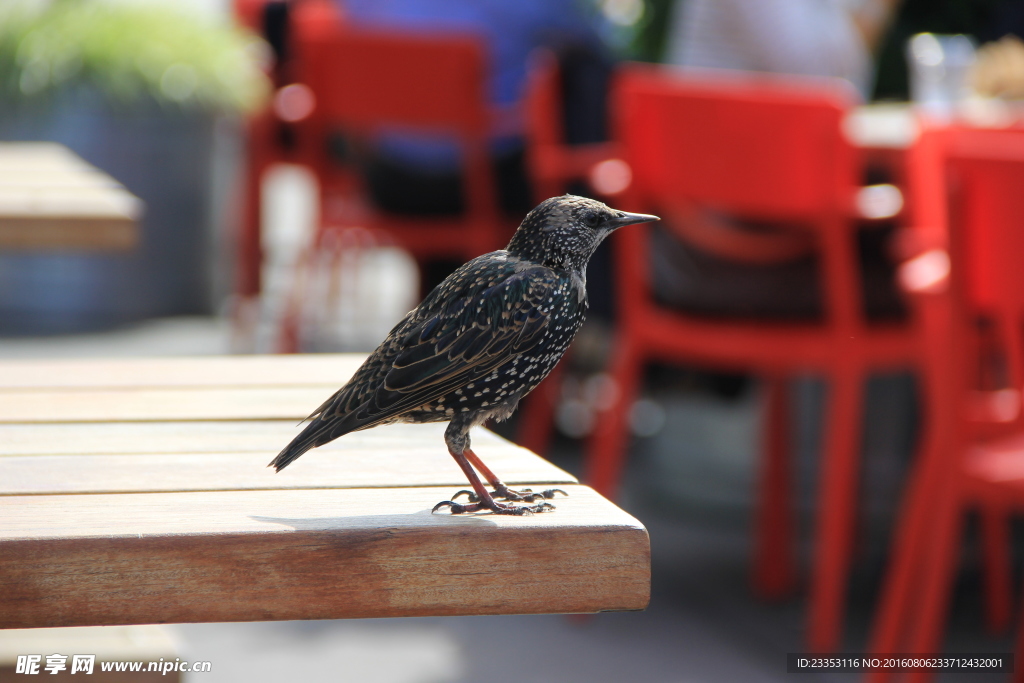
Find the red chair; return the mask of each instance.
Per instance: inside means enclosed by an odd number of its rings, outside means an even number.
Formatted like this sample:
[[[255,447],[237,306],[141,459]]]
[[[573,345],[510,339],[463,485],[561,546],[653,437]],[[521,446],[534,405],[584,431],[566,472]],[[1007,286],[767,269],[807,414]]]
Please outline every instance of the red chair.
[[[923,366],[926,449],[912,476],[893,543],[893,558],[886,581],[871,643],[872,652],[939,652],[966,509],[980,510],[983,556],[988,587],[987,604],[990,628],[999,629],[1009,621],[1012,600],[1008,567],[1008,512],[1024,508],[1024,413],[1021,409],[1021,392],[1024,387],[1024,235],[1024,131],[954,129],[923,131],[911,154],[909,164],[915,227],[906,240],[918,253],[901,268],[902,283],[915,294],[914,299],[928,341]],[[1024,682],[1024,625],[1018,643],[1016,679]],[[877,672],[868,678],[873,681],[889,680],[889,675]],[[911,680],[929,680],[928,674],[912,674]]]
[[[314,169],[322,185],[322,221],[325,226],[357,225],[387,232],[418,257],[446,256],[466,260],[503,246],[513,231],[501,215],[488,147],[493,119],[486,94],[487,74],[483,46],[474,36],[432,36],[351,28],[301,38],[297,47],[302,70],[301,80],[314,94],[316,104],[309,127]],[[462,147],[465,214],[451,218],[423,218],[389,215],[375,209],[367,200],[368,194],[356,169],[331,159],[325,142],[330,132],[343,132],[354,156],[378,130],[395,127],[452,136]]]
[[[494,120],[486,95],[486,69],[483,47],[477,38],[463,35],[427,36],[412,33],[339,27],[329,28],[319,24],[296,34],[296,72],[316,105],[297,130],[302,159],[311,168],[320,185],[320,227],[307,254],[302,259],[282,322],[278,350],[291,353],[300,349],[304,270],[318,252],[340,260],[337,250],[352,242],[344,234],[355,229],[362,235],[358,242],[400,246],[422,261],[439,258],[463,261],[504,246],[515,228],[502,217],[489,149]],[[422,217],[390,214],[373,206],[361,167],[378,132],[396,129],[439,134],[460,144],[465,211],[454,217]],[[344,140],[344,160],[333,155],[328,143],[332,138]]]
[[[253,145],[250,150],[248,208],[241,248],[241,293],[248,295],[259,292],[259,185],[263,172],[272,163],[287,161],[309,166],[320,184],[320,229],[314,248],[325,245],[324,231],[360,227],[382,235],[381,242],[398,244],[420,259],[445,258],[463,261],[503,246],[515,228],[501,215],[488,147],[494,118],[486,95],[487,76],[484,49],[477,38],[463,35],[437,36],[353,28],[319,10],[320,2],[297,3],[288,73],[294,81],[277,92],[273,109],[251,123]],[[461,146],[466,210],[460,216],[436,218],[392,215],[374,208],[358,167],[358,158],[376,132],[391,127],[449,136]],[[342,134],[355,163],[344,163],[333,157],[328,144],[331,134]],[[294,93],[309,101],[309,110],[290,117],[287,97]],[[288,351],[296,334],[286,329],[282,336]],[[288,122],[286,145],[280,140],[281,120]]]
[[[537,202],[566,192],[573,183],[584,183],[596,197],[605,197],[614,202],[631,183],[632,171],[622,158],[622,150],[617,140],[575,145],[567,144],[563,126],[561,74],[556,56],[548,49],[538,49],[533,55],[526,98],[527,140],[527,157],[530,176]],[[801,235],[740,233],[709,220],[707,216],[689,210],[684,220],[673,223],[678,231],[685,228],[684,238],[721,257],[758,264],[783,262],[807,253],[809,246]],[[545,380],[521,405],[516,442],[537,453],[545,454],[550,445],[565,365],[560,363]]]
[[[299,66],[291,50],[283,59],[276,59],[267,67],[276,93],[265,109],[253,115],[246,123],[246,157],[242,211],[238,236],[238,265],[236,292],[243,300],[256,298],[261,292],[261,268],[263,257],[261,243],[261,192],[264,175],[271,166],[282,163],[308,163],[308,151],[298,147],[296,138],[304,137],[297,132],[308,116],[308,112],[291,113],[281,106],[283,100],[287,100],[288,86],[293,84],[294,73]],[[342,20],[337,4],[328,0],[294,0],[290,2],[269,0],[234,0],[233,9],[236,21],[242,26],[260,34],[269,28],[266,24],[268,5],[277,4],[277,21],[284,23],[276,28],[289,47],[297,35],[307,36],[339,30]]]
[[[767,380],[764,450],[756,517],[754,585],[763,594],[780,595],[790,590],[795,581],[786,378],[795,373],[818,372],[830,381],[811,587],[808,641],[816,651],[834,650],[840,635],[856,508],[863,384],[869,371],[913,365],[916,337],[906,325],[869,323],[864,313],[855,232],[858,156],[842,134],[841,123],[853,96],[838,85],[765,77],[692,75],[639,64],[622,70],[613,93],[618,137],[634,176],[624,208],[649,210],[669,218],[705,205],[733,215],[793,224],[793,231],[769,237],[767,258],[783,259],[808,247],[818,255],[823,306],[822,319],[805,322],[779,322],[705,318],[657,305],[650,287],[648,228],[624,230],[617,237],[618,330],[611,372],[620,392],[614,406],[599,418],[588,452],[588,482],[607,495],[615,494],[628,444],[627,417],[646,363],[656,360],[759,373]],[[745,238],[729,247],[730,235],[721,235],[725,248],[753,260],[762,249]]]

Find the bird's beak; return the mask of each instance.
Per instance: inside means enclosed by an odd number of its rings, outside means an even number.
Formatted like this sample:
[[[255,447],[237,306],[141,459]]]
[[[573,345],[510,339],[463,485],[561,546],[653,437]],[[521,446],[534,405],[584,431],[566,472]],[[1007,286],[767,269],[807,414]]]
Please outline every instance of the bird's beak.
[[[625,226],[642,223],[661,220],[658,216],[636,213],[632,213],[617,211],[617,217],[612,219],[608,222],[612,231]]]

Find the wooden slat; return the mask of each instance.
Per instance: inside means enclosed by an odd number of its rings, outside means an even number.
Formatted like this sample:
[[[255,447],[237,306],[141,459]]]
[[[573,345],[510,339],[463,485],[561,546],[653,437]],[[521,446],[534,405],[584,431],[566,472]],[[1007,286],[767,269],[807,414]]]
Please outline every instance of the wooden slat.
[[[89,168],[89,165],[63,145],[52,142],[1,142],[0,147],[0,168],[36,168],[65,167],[69,165],[77,165],[82,168]]]
[[[82,250],[125,251],[137,247],[139,238],[136,219],[124,216],[74,216],[70,217],[47,215],[23,216],[12,216],[0,217],[0,248],[7,250]]]
[[[336,389],[351,377],[365,358],[365,354],[267,355],[164,358],[33,360],[0,361],[0,390],[45,390],[79,388],[91,389],[195,387],[306,386],[319,386]]]
[[[431,515],[431,506],[451,492],[447,489],[340,489],[328,490],[1,497],[0,628],[131,623],[570,612],[642,609],[648,602],[650,565],[648,535],[640,523],[586,487],[573,486],[554,512],[526,517]]]
[[[276,452],[161,455],[32,456],[0,458],[0,495],[194,491],[447,486],[469,488],[465,476],[443,447],[404,449],[398,451],[363,450],[351,453],[328,455],[314,452],[280,473],[266,466]],[[519,457],[508,451],[486,452],[486,464],[508,484],[535,485],[539,482],[555,485],[576,482],[574,477],[540,459]]]
[[[299,431],[296,420],[280,421],[242,421],[171,423],[149,422],[119,423],[17,424],[0,424],[0,456],[43,454],[124,454],[242,452],[272,450],[288,442]],[[347,441],[358,440],[370,432],[361,432],[345,436]],[[385,445],[397,445],[387,441]]]
[[[0,192],[24,188],[34,189],[39,187],[70,189],[113,188],[123,189],[121,185],[107,175],[93,167],[86,166],[56,165],[21,168],[17,168],[4,164],[0,155]]]
[[[32,455],[0,457],[0,495],[274,489],[445,486],[467,488],[465,476],[444,448],[442,424],[436,425],[395,425],[350,435],[314,450],[279,474],[265,466],[288,440],[276,440],[274,449],[251,452],[138,454]],[[474,446],[490,467],[509,484],[574,484],[576,478],[535,455],[480,428],[473,432]]]
[[[0,392],[0,423],[46,423],[151,421],[304,419],[334,392],[330,389],[301,387],[255,387],[228,389],[217,388],[197,389],[155,389],[96,391],[92,390]]]
[[[0,457],[11,455],[195,453],[278,451],[301,430],[295,420],[285,421],[155,423],[151,422],[0,425]],[[444,423],[421,425],[392,425],[352,433],[319,448],[319,452],[364,448],[403,449],[419,442],[426,445],[443,444]],[[472,430],[473,446],[486,453],[508,442],[484,428]]]
[[[25,220],[55,218],[73,219],[78,218],[100,218],[135,221],[141,212],[140,201],[115,183],[96,182],[86,176],[77,181],[66,178],[41,177],[39,185],[31,185],[26,177],[16,184],[5,182],[0,176],[0,219],[16,218]]]

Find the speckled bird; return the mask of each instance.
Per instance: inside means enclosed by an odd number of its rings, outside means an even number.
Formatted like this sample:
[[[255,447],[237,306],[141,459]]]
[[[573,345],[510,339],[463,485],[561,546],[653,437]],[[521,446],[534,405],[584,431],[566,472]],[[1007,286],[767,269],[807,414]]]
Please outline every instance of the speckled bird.
[[[269,464],[279,471],[307,451],[351,432],[391,423],[450,422],[443,436],[449,451],[468,479],[474,491],[461,491],[434,507],[435,512],[447,506],[453,514],[489,510],[494,513],[519,515],[553,509],[546,501],[562,491],[555,489],[539,492],[510,490],[470,449],[470,429],[491,419],[504,420],[513,413],[521,399],[542,381],[564,354],[583,322],[587,311],[586,266],[597,247],[614,229],[659,219],[655,216],[617,211],[600,202],[578,196],[566,195],[545,200],[526,216],[506,248],[474,258],[450,275],[395,327],[346,384],[312,413],[308,426]],[[484,487],[474,468],[493,486],[493,494]],[[463,493],[469,497],[467,504],[453,501]]]

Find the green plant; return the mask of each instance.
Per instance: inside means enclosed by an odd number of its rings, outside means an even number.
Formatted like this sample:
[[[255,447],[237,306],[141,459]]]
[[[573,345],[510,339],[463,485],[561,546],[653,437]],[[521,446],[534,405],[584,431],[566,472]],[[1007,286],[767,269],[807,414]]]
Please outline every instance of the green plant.
[[[58,0],[42,6],[17,3],[0,12],[0,99],[22,102],[44,99],[67,87],[87,84],[115,104],[124,105],[148,99],[172,106],[246,112],[260,105],[270,87],[259,64],[265,46],[258,38],[233,27],[206,22],[166,5],[132,5],[92,0]]]

